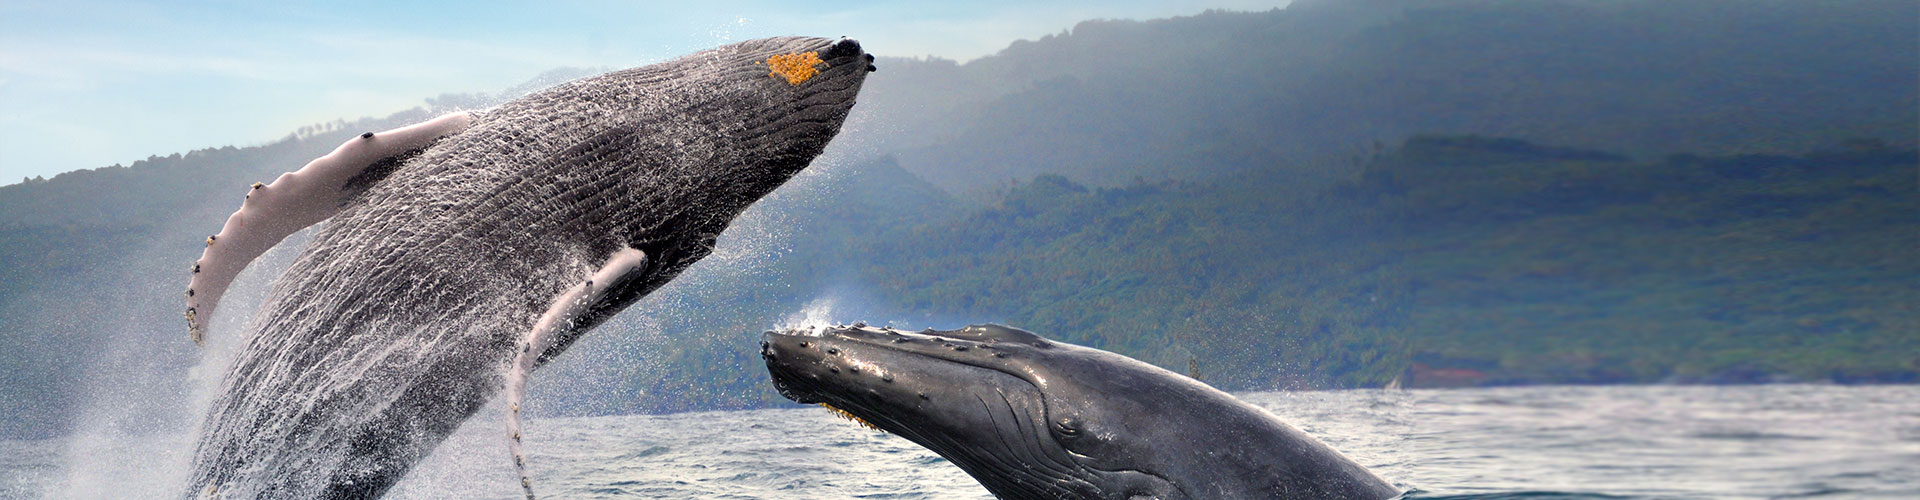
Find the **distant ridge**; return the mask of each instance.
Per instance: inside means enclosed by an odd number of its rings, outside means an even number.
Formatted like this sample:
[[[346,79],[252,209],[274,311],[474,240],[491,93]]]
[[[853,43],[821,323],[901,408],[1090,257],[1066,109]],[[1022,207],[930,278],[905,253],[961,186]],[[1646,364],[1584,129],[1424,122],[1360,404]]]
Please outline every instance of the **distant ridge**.
[[[1844,2],[1762,1],[1576,0],[1435,2],[1303,0],[1281,10],[1247,13],[1212,11],[1195,16],[1147,21],[1087,21],[1062,34],[1016,43],[994,55],[961,64],[943,60],[893,59],[872,80],[859,112],[891,126],[866,138],[897,157],[902,166],[949,190],[965,191],[1050,172],[1094,185],[1113,186],[1135,177],[1204,177],[1218,172],[1182,168],[1189,164],[1342,163],[1378,142],[1392,144],[1418,133],[1479,134],[1652,157],[1679,152],[1714,154],[1813,149],[1857,138],[1875,138],[1896,146],[1914,146],[1920,130],[1920,3],[1898,0]]]

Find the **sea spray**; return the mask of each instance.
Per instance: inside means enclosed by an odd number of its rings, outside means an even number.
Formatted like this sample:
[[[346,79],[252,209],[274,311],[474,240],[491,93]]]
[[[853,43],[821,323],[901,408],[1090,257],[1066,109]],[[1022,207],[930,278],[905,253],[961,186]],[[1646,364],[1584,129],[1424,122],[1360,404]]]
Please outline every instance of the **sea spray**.
[[[526,457],[522,444],[522,414],[527,379],[541,357],[558,344],[559,332],[573,329],[575,320],[591,305],[604,299],[607,292],[617,286],[619,281],[632,279],[638,276],[645,262],[645,254],[638,250],[627,248],[616,252],[590,280],[574,286],[555,299],[550,307],[521,342],[506,376],[507,424],[509,435],[509,446],[522,489],[529,500],[535,499],[530,479],[526,471]]]
[[[778,329],[799,332],[813,333],[818,329],[836,324],[832,318],[839,301],[836,297],[827,296],[816,298],[809,302],[799,310],[787,316],[778,327]]]

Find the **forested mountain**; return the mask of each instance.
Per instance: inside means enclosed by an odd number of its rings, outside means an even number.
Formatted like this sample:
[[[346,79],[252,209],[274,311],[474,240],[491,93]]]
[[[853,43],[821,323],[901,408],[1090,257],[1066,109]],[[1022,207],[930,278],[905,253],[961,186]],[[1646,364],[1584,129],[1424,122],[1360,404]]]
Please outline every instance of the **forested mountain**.
[[[1535,383],[1834,381],[1915,381],[1920,359],[1920,160],[1913,152],[1920,125],[1920,4],[1909,2],[1512,1],[1302,2],[1283,10],[1145,21],[1096,21],[971,62],[882,58],[847,129],[824,161],[746,213],[712,257],[594,333],[535,377],[533,409],[548,414],[690,410],[775,404],[754,351],[756,332],[805,317],[943,327],[994,320],[1137,357],[1232,389]],[[422,120],[425,108],[382,119],[320,125],[263,147],[208,149],[0,187],[0,413],[0,437],[67,433],[88,407],[123,405],[122,421],[175,421],[207,374],[179,316],[187,266],[251,184],[297,168],[357,133]],[[243,278],[217,333],[245,325],[246,289],[268,281],[299,243],[290,240]],[[533,87],[491,96],[441,96],[432,107],[483,107]]]
[[[1008,188],[979,208],[938,198],[869,202],[849,193],[832,213],[795,229],[794,252],[783,257],[782,293],[758,297],[758,310],[719,318],[694,314],[676,337],[709,342],[669,342],[674,361],[664,367],[567,362],[570,370],[628,372],[612,383],[628,394],[727,394],[732,404],[779,401],[759,378],[713,379],[712,372],[758,371],[756,352],[739,335],[776,323],[814,297],[846,301],[836,319],[943,327],[988,320],[1023,326],[1063,340],[1120,352],[1233,389],[1376,387],[1397,380],[1411,387],[1554,383],[1748,383],[1773,381],[1920,382],[1920,188],[1920,153],[1869,141],[1793,155],[1672,156],[1656,160],[1477,136],[1417,136],[1366,161],[1352,176],[1324,188],[1301,189],[1283,164],[1249,169],[1208,182],[1156,181],[1100,189],[1047,174]],[[703,407],[680,396],[631,399],[652,411]],[[894,223],[860,224],[902,206],[932,213]],[[846,181],[852,192],[883,192],[893,184],[859,179]],[[866,172],[897,177],[884,163]]]
[[[1895,1],[1812,2],[1785,0],[1738,2],[1636,0],[1446,1],[1302,0],[1285,9],[1259,13],[1218,13],[1150,21],[1087,21],[1057,36],[1015,43],[994,56],[962,64],[941,60],[882,60],[883,73],[863,92],[864,111],[889,127],[863,137],[896,154],[902,166],[944,187],[962,190],[1055,172],[1083,184],[1112,187],[1143,178],[1208,176],[1226,165],[1291,164],[1321,182],[1374,142],[1395,143],[1415,133],[1482,134],[1655,157],[1671,153],[1718,154],[1807,150],[1854,138],[1874,138],[1912,146],[1920,91],[1914,61],[1920,60],[1919,3]]]
[[[1920,382],[1920,203],[1920,155],[1867,140],[1794,155],[1673,156],[1653,161],[1627,161],[1601,153],[1547,149],[1512,140],[1420,137],[1368,166],[1358,183],[1337,187],[1343,198],[1370,207],[1388,221],[1386,232],[1399,240],[1410,301],[1403,336],[1411,347],[1414,384],[1461,384],[1554,382],[1761,382],[1776,380]],[[1416,379],[1443,367],[1459,380]]]
[[[384,119],[325,125],[312,135],[295,136],[261,147],[208,149],[142,160],[131,165],[70,172],[50,179],[0,187],[0,367],[0,413],[0,435],[41,434],[69,425],[75,397],[89,382],[137,387],[158,395],[184,390],[182,376],[201,354],[185,337],[181,312],[187,267],[198,257],[206,235],[215,233],[253,182],[268,181],[326,153],[362,129],[380,129],[426,118],[419,110]]]

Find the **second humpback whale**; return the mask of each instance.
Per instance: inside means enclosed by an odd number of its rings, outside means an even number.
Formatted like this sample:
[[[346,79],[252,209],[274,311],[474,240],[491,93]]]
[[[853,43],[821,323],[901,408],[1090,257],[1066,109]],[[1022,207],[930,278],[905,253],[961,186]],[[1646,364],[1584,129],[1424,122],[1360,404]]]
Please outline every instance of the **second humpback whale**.
[[[859,325],[812,332],[766,333],[761,352],[779,393],[797,402],[824,404],[862,422],[926,446],[958,466],[1003,500],[1144,500],[1389,499],[1400,492],[1358,464],[1265,411],[1194,380],[1118,354],[1048,340],[1023,330],[994,325],[976,325],[959,330],[912,333]]]
[[[187,316],[193,337],[200,341],[220,294],[247,263],[294,231],[328,220],[272,288],[203,423],[185,495],[230,498],[368,498],[380,496],[504,386],[517,391],[532,366],[564,351],[578,336],[657,288],[712,251],[716,236],[743,210],[812,162],[840,129],[873,61],[853,40],[789,37],[736,43],[661,63],[570,82],[482,111],[449,115],[411,127],[360,136],[321,158],[268,184],[257,184],[192,267]]]

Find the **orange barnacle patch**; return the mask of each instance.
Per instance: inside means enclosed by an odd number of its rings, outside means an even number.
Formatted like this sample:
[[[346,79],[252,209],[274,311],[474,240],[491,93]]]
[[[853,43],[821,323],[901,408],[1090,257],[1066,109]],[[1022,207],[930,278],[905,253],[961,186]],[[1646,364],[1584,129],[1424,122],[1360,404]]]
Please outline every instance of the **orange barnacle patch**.
[[[769,77],[783,78],[790,84],[796,86],[816,75],[819,71],[817,67],[826,63],[815,52],[776,55],[769,58],[765,63],[771,69]]]

